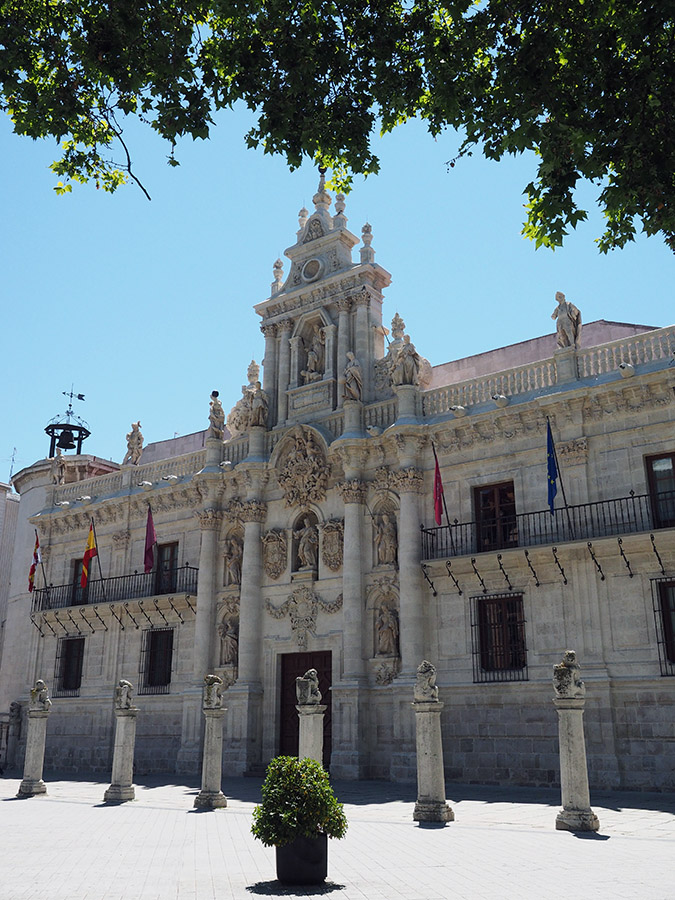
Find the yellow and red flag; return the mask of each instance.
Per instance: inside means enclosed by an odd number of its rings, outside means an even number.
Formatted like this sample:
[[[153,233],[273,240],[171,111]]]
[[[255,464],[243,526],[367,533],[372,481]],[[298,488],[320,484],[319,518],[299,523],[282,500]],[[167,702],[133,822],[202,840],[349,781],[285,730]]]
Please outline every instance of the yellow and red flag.
[[[82,563],[82,571],[80,585],[83,589],[88,585],[90,562],[93,557],[97,556],[97,550],[94,529],[92,520],[86,545]]]
[[[34,583],[37,566],[42,562],[40,545],[37,530],[35,530],[35,542],[33,560],[30,568],[28,580],[28,591],[31,592],[34,590]]]

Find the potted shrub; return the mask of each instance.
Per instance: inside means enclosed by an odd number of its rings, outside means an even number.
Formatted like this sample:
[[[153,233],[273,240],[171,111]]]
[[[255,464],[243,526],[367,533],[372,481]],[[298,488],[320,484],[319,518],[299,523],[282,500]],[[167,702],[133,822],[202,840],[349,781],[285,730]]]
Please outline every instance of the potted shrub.
[[[327,873],[327,837],[342,838],[347,830],[347,823],[343,807],[337,800],[330,785],[327,773],[319,763],[311,759],[280,756],[270,762],[262,789],[262,803],[254,809],[252,833],[267,846],[274,846],[276,850],[277,879],[284,884],[318,884],[325,880]]]

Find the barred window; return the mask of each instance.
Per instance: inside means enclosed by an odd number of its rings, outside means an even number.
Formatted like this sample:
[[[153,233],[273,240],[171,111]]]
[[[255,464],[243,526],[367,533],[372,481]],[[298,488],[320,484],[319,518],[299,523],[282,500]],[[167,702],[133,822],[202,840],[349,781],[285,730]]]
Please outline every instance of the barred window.
[[[507,593],[506,594],[484,595],[471,598],[473,661],[474,682],[520,681],[528,679],[524,612],[522,595]]]
[[[77,697],[81,688],[85,637],[67,637],[59,640],[57,647],[54,680],[54,686],[53,696],[58,697]]]
[[[666,578],[652,579],[652,594],[661,674],[665,676],[675,676],[675,578]]]
[[[171,671],[173,651],[174,628],[153,628],[144,630],[141,655],[139,678],[139,694],[149,694],[168,693],[171,679]]]

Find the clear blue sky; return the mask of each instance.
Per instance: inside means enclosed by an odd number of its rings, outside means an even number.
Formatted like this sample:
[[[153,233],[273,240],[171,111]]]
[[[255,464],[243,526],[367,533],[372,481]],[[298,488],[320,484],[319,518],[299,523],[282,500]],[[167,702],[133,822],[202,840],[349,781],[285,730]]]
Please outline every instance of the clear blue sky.
[[[299,208],[310,205],[317,185],[317,171],[309,164],[291,174],[281,160],[245,148],[243,136],[250,122],[246,110],[222,114],[209,142],[185,141],[179,148],[180,169],[166,166],[167,147],[153,135],[138,131],[128,133],[137,169],[152,197],[151,203],[131,184],[111,196],[87,184],[60,198],[52,189],[57,180],[47,167],[56,156],[54,144],[14,136],[8,118],[0,118],[0,151],[5,173],[0,185],[3,331],[0,454],[0,480],[8,480],[11,454],[16,446],[15,471],[48,454],[48,439],[42,428],[68,403],[61,393],[73,386],[87,397],[77,410],[88,422],[93,433],[84,446],[87,452],[121,461],[131,420],[141,420],[146,443],[206,428],[210,390],[219,389],[226,411],[237,401],[250,359],[262,360],[264,343],[252,305],[268,297],[273,262],[294,241]],[[357,181],[347,201],[348,226],[358,235],[366,219],[372,224],[376,260],[394,276],[385,298],[385,325],[398,310],[419,352],[436,364],[551,332],[555,290],[561,290],[580,307],[585,322],[600,318],[660,326],[672,323],[673,256],[660,238],[642,239],[624,250],[602,257],[592,241],[603,229],[598,211],[555,252],[539,249],[519,235],[524,215],[522,189],[535,173],[533,159],[508,160],[497,165],[474,155],[447,173],[444,161],[455,155],[459,141],[452,132],[435,141],[414,121],[378,143],[382,174]],[[586,204],[593,204],[594,188],[584,194]]]

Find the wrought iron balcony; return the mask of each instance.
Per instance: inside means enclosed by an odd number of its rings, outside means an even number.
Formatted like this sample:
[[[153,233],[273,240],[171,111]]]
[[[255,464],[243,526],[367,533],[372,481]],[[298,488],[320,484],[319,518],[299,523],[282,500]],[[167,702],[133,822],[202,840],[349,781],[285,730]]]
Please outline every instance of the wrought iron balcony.
[[[465,523],[455,522],[449,525],[422,529],[422,554],[424,559],[442,559],[510,548],[552,544],[649,531],[675,526],[675,490],[652,495],[636,495],[632,492],[627,497],[557,508],[552,516],[549,509],[528,513],[524,513]]]
[[[83,590],[78,583],[47,587],[35,590],[33,595],[32,612],[130,600],[161,595],[186,593],[197,594],[198,568],[187,565],[165,571],[135,574],[95,580],[93,578]]]

